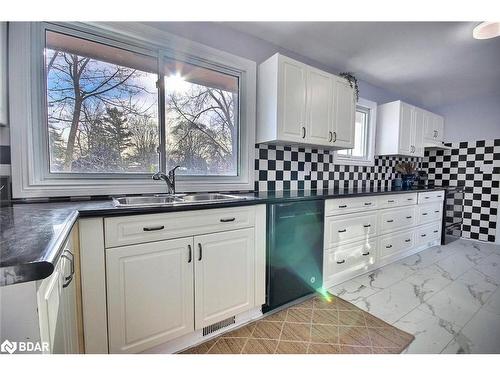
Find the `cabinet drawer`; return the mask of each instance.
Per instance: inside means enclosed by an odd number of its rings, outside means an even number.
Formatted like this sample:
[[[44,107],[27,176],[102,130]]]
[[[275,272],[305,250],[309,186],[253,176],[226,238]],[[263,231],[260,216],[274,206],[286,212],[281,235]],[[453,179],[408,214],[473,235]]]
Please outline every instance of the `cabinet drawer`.
[[[358,197],[348,198],[334,199],[326,200],[325,205],[325,216],[330,216],[363,211],[377,209],[377,196],[367,196],[365,197]]]
[[[418,203],[420,204],[425,203],[438,202],[442,202],[444,198],[444,191],[434,191],[430,192],[426,192],[418,193]]]
[[[422,245],[434,241],[441,239],[441,222],[435,222],[430,224],[423,226],[417,229],[417,245]]]
[[[178,212],[105,218],[104,222],[105,230],[105,242],[107,248],[111,247],[155,241],[216,232],[249,227],[253,227],[255,223],[255,206],[249,207],[240,207],[202,210]]]
[[[372,213],[354,214],[350,214],[339,217],[335,216],[326,218],[325,225],[325,248],[328,249],[340,244],[370,238],[377,235],[377,212]]]
[[[387,208],[398,207],[403,206],[412,205],[417,203],[417,193],[406,193],[402,194],[398,194],[384,195],[378,197],[378,208],[382,209]]]
[[[377,253],[376,240],[369,241],[363,241],[353,244],[346,245],[334,250],[328,250],[325,252],[324,265],[324,280],[335,277],[344,272],[358,271],[358,273],[362,273],[369,267],[375,263]]]
[[[385,235],[379,237],[378,241],[379,256],[381,260],[398,254],[407,251],[411,249],[415,246],[415,229],[410,230],[402,231]]]
[[[417,221],[416,212],[416,206],[410,206],[412,207],[407,207],[392,209],[388,209],[380,211],[379,218],[379,232],[382,234],[387,233],[403,228],[410,227],[415,225]]]
[[[418,206],[418,224],[423,224],[442,220],[442,209],[443,207],[441,202],[436,203],[424,204]]]

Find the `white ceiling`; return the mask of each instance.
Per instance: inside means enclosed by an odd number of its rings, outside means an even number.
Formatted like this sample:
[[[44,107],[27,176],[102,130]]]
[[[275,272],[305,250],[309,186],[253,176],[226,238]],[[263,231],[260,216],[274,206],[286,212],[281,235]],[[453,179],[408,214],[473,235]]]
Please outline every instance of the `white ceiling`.
[[[500,37],[488,40],[473,40],[472,29],[478,23],[464,22],[226,22],[224,25],[259,38],[342,71],[352,71],[359,78],[375,85],[416,100],[423,105],[432,108],[469,99],[495,95],[500,95]]]

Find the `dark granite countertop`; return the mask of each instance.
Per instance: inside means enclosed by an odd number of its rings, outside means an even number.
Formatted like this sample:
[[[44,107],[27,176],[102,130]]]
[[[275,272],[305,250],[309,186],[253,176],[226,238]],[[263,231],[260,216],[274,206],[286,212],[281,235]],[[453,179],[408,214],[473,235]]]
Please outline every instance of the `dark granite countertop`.
[[[160,207],[115,207],[111,199],[80,201],[33,203],[11,203],[0,207],[0,286],[42,279],[50,275],[62,252],[64,244],[74,224],[79,217],[98,217],[169,212],[273,203],[288,201],[326,199],[354,196],[361,196],[439,190],[443,188],[425,188],[403,189],[368,187],[359,188],[340,188],[324,190],[314,190],[280,191],[251,193],[243,194],[251,199],[240,201],[199,204],[184,204]]]

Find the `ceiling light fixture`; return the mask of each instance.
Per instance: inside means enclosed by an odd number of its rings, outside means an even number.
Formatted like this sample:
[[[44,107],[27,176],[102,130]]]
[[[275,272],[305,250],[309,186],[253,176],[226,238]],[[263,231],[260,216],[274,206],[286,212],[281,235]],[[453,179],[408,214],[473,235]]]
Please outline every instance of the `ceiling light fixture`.
[[[473,29],[473,35],[474,39],[487,39],[494,38],[500,36],[500,22],[483,22],[479,24]]]

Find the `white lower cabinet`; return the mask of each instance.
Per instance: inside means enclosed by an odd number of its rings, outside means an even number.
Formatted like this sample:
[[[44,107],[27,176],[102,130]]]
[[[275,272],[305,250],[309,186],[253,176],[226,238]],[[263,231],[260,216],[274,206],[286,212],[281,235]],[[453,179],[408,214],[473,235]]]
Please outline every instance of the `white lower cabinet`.
[[[333,249],[326,250],[324,256],[324,283],[332,284],[337,281],[345,279],[367,271],[375,263],[377,254],[377,244],[375,239],[370,241],[362,241],[337,247]]]
[[[265,289],[265,206],[247,207],[196,211],[173,215],[181,218],[186,227],[180,233],[192,231],[193,235],[156,241],[105,248],[108,346],[110,353],[136,353],[151,349],[161,344],[171,345],[173,341],[192,340],[202,337],[201,330],[211,325],[245,313],[264,304]],[[139,216],[108,219],[106,227],[113,238],[121,239],[123,231],[118,230],[116,226],[143,228]],[[163,229],[162,237],[170,237],[176,234],[171,228],[178,225],[166,214],[146,215]],[[144,231],[145,235],[135,235],[134,242],[146,237],[150,231]],[[200,233],[203,228],[215,231],[204,234]],[[247,228],[233,229],[246,223]]]
[[[76,286],[75,273],[75,260],[71,238],[65,245],[61,256],[52,274],[41,282],[37,292],[37,303],[40,332],[40,338],[42,343],[48,343],[48,350],[44,350],[45,353],[58,354],[78,354],[80,351],[79,347]]]
[[[254,228],[243,229],[194,237],[195,250],[195,328],[200,329],[229,317],[248,310],[254,306]]]
[[[370,209],[366,209],[366,203],[371,201],[369,197],[348,198],[327,200],[325,204],[324,263],[323,287],[327,288],[426,248],[439,243],[441,236],[442,202],[444,194],[441,190],[421,193],[404,193],[378,196],[375,204],[369,204]]]
[[[396,232],[380,236],[378,240],[379,246],[378,245],[379,253],[379,260],[383,260],[394,256],[398,254],[403,253],[412,249],[415,245],[415,232],[414,228],[409,230]]]
[[[109,347],[111,353],[137,352],[185,334],[194,331],[193,268],[193,237],[184,238],[115,248],[106,250],[108,311]]]

